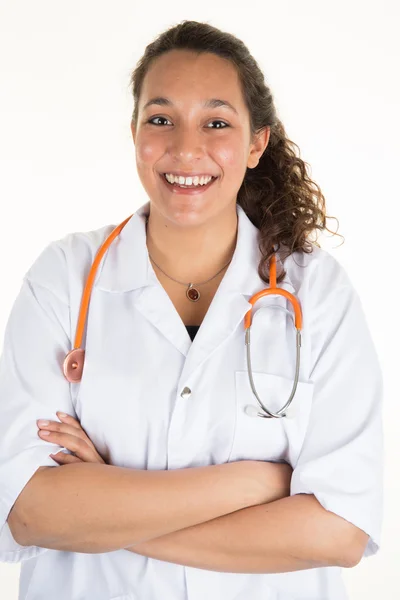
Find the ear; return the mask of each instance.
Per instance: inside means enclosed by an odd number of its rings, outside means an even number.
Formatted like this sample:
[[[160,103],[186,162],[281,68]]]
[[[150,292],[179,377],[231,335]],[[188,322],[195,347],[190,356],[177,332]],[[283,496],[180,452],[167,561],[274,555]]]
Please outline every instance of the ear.
[[[250,146],[250,150],[248,158],[247,167],[250,168],[255,168],[258,164],[259,160],[267,146],[269,141],[270,135],[270,126],[267,126],[260,131],[256,136],[254,141]]]

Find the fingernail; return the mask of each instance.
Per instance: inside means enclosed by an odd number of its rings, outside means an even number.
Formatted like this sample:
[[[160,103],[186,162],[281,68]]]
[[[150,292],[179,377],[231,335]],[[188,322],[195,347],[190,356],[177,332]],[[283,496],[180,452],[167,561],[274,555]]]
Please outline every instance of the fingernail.
[[[47,420],[38,420],[38,422],[37,422],[39,426],[47,426],[49,425],[49,421]]]
[[[58,412],[57,414],[61,417],[64,418],[68,416],[68,415],[62,412]]]
[[[50,431],[40,431],[40,434],[44,436],[46,436],[50,435]]]

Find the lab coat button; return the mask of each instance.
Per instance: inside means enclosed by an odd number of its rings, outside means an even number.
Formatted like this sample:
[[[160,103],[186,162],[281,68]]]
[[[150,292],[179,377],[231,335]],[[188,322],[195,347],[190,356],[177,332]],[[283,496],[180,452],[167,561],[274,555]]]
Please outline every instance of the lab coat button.
[[[191,394],[192,393],[190,388],[188,387],[184,387],[183,391],[181,393],[181,397],[185,399],[187,399]]]

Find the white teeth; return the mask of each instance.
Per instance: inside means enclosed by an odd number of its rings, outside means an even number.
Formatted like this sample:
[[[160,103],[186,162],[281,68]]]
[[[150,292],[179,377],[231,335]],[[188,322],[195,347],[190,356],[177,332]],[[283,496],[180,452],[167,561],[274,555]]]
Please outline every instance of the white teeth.
[[[166,173],[164,175],[168,182],[172,184],[175,183],[182,185],[191,186],[204,185],[210,182],[213,177],[211,176],[202,176],[198,177],[198,176],[191,177],[175,176],[171,174]]]

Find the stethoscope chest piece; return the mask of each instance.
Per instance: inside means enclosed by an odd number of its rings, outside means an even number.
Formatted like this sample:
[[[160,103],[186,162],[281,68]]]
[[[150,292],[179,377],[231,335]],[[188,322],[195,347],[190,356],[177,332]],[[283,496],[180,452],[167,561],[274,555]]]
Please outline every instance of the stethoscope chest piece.
[[[85,350],[81,348],[75,348],[68,353],[64,359],[63,368],[64,375],[67,380],[72,383],[76,383],[81,381],[84,363]]]

